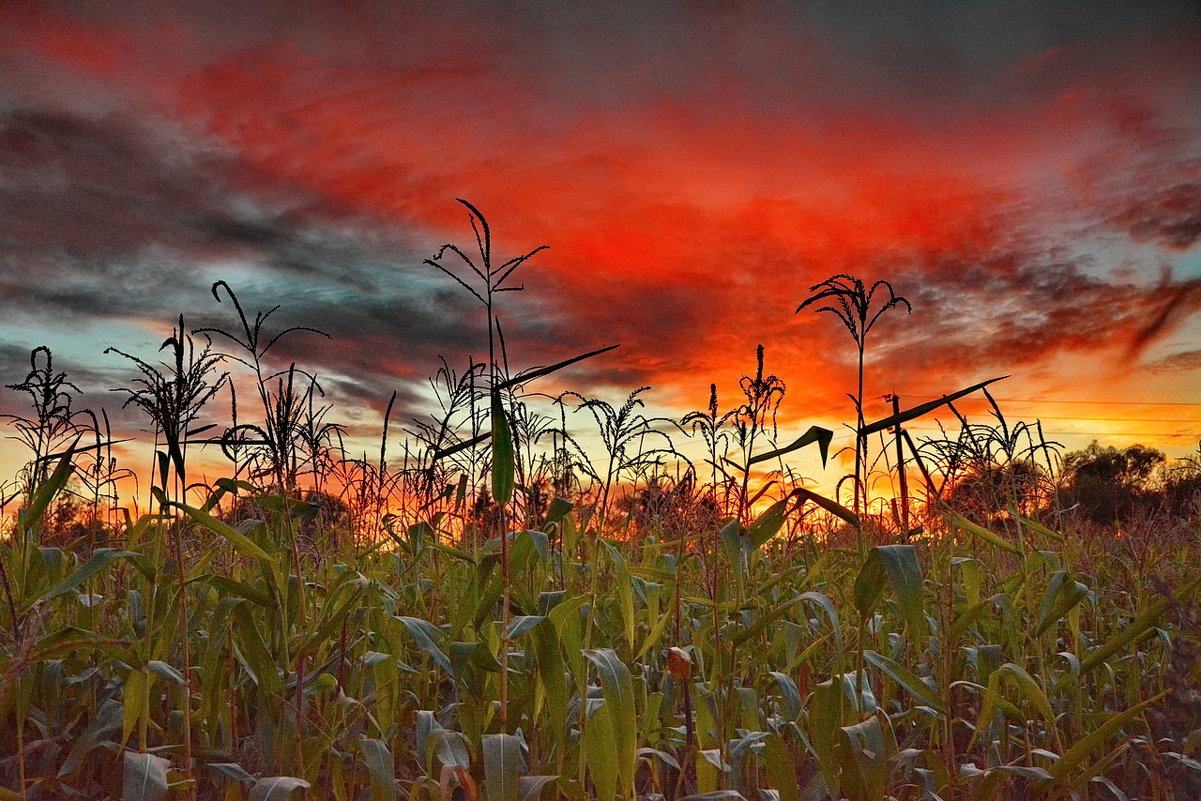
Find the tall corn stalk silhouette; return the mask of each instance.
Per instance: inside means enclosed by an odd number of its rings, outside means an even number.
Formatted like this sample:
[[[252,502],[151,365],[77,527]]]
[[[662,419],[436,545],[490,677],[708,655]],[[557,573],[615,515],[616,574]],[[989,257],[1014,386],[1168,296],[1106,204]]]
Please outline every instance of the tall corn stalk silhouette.
[[[838,274],[810,287],[811,296],[798,306],[794,313],[798,313],[807,307],[824,302],[816,311],[833,313],[842,321],[854,340],[857,351],[857,392],[851,397],[856,410],[855,464],[853,510],[857,516],[867,507],[866,488],[863,472],[866,459],[866,439],[863,433],[865,425],[863,413],[864,381],[864,364],[867,335],[885,311],[902,304],[910,314],[913,310],[908,300],[896,295],[890,282],[879,280],[867,288],[864,281],[854,276]],[[877,290],[884,290],[888,296],[873,310],[873,304]]]
[[[425,263],[447,275],[474,297],[484,308],[487,319],[488,366],[492,447],[492,494],[501,511],[500,525],[501,567],[503,580],[502,615],[502,632],[508,625],[510,594],[509,553],[507,512],[515,484],[515,451],[512,440],[512,430],[502,399],[502,383],[506,369],[502,359],[504,348],[500,320],[494,306],[497,294],[524,290],[524,285],[505,284],[520,266],[548,246],[544,245],[497,265],[493,263],[491,232],[485,216],[467,200],[457,199],[468,210],[470,224],[475,237],[477,253],[472,256],[454,244],[445,244]],[[507,701],[508,641],[503,638],[501,647],[500,718],[502,726],[507,725]],[[479,290],[461,276],[441,262],[448,252],[458,258],[460,268],[465,267],[479,280]]]

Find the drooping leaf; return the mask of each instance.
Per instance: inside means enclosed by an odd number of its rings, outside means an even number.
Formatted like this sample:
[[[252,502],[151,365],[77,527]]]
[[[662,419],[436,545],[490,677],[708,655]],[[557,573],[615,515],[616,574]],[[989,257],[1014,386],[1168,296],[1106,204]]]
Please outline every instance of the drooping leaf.
[[[454,675],[454,669],[449,658],[441,648],[437,645],[436,641],[442,638],[441,632],[432,624],[425,620],[418,618],[406,616],[398,616],[397,619],[403,624],[416,645],[423,651],[430,655],[438,665],[444,669],[448,675]]]
[[[292,796],[297,789],[309,789],[312,785],[304,779],[290,776],[273,776],[263,778],[256,781],[250,792],[250,801],[284,801]]]
[[[168,789],[167,771],[170,766],[170,760],[148,753],[126,751],[124,755],[122,801],[159,801],[166,796]]]
[[[1021,556],[1022,552],[1020,547],[1001,536],[955,512],[949,512],[948,518],[957,526],[972,535],[996,547],[1014,554]]]
[[[887,675],[907,692],[916,700],[936,710],[941,714],[947,714],[949,704],[938,695],[937,691],[903,665],[883,655],[871,650],[864,650],[864,660]]]
[[[510,424],[507,413],[502,402],[499,390],[492,392],[491,411],[492,461],[491,475],[493,500],[502,506],[510,502],[515,485],[515,453]]]
[[[827,464],[828,450],[833,437],[833,431],[816,426],[811,426],[807,431],[790,444],[775,450],[757,455],[748,460],[748,466],[783,456],[811,443],[818,443],[822,464]]]
[[[840,504],[836,501],[805,488],[798,488],[792,491],[797,497],[814,503],[821,508],[846,522],[857,529],[861,523],[859,518],[854,512]]]
[[[637,764],[637,736],[638,732],[633,685],[630,671],[612,649],[584,650],[584,656],[595,665],[600,677],[605,706],[599,714],[607,715],[612,725],[618,776],[624,793],[633,796],[634,776]]]
[[[360,751],[370,779],[372,801],[395,801],[398,792],[393,755],[382,740],[365,738],[360,741]]]
[[[75,589],[114,561],[131,557],[138,556],[137,552],[108,548],[102,548],[96,550],[88,561],[75,570],[67,577],[25,605],[24,609],[31,607],[34,603],[48,601],[63,595]]]

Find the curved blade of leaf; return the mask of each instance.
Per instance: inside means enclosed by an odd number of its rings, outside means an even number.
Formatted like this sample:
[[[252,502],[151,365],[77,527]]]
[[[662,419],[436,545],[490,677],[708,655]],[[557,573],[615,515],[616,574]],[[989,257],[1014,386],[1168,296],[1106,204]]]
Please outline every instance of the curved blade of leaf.
[[[398,621],[402,622],[417,646],[431,656],[437,664],[443,668],[449,675],[453,676],[454,672],[452,664],[449,658],[441,648],[434,641],[441,638],[441,632],[432,624],[420,618],[397,616]]]
[[[629,796],[633,798],[634,774],[637,764],[637,737],[638,731],[632,680],[629,670],[612,649],[584,650],[583,655],[596,666],[600,677],[605,706],[598,714],[606,714],[611,722],[615,743],[618,776],[622,787]]]
[[[31,497],[21,519],[21,526],[27,531],[34,529],[38,526],[49,505],[66,484],[73,470],[72,458],[76,449],[73,444],[62,456],[51,475],[41,483]]]
[[[492,392],[491,409],[492,459],[492,492],[495,502],[503,506],[511,500],[515,484],[515,454],[510,425],[498,389]]]
[[[816,426],[811,426],[807,431],[791,443],[781,448],[754,456],[748,460],[748,466],[785,455],[814,442],[818,443],[823,467],[827,461],[829,447],[833,437],[833,431]]]
[[[1000,376],[976,384],[936,400],[924,403],[865,425],[858,433],[860,439],[877,432],[892,428],[897,425],[922,416],[942,406],[974,392],[997,381],[1005,379],[1010,376]]]
[[[90,559],[66,578],[23,606],[22,610],[27,609],[37,602],[51,600],[65,594],[78,587],[113,561],[140,555],[132,551],[125,551],[109,548],[102,548],[95,551]]]
[[[360,751],[369,774],[370,780],[372,801],[395,801],[398,789],[395,774],[394,757],[382,740],[366,738],[360,741]]]
[[[236,529],[201,509],[186,504],[171,502],[170,505],[177,507],[187,514],[196,522],[227,540],[235,549],[244,555],[258,559],[265,563],[274,564],[274,558],[259,546]]]
[[[259,779],[251,789],[249,801],[283,801],[291,796],[294,791],[302,788],[307,789],[311,787],[310,783],[303,779],[289,776],[273,776]]]
[[[907,668],[893,660],[872,650],[864,650],[864,660],[880,670],[891,678],[919,702],[933,708],[941,714],[947,714],[949,705],[938,695],[937,691]]]
[[[1172,693],[1172,690],[1166,690],[1106,719],[1091,732],[1072,745],[1048,770],[1053,781],[1065,780],[1094,752],[1104,747],[1117,730]]]
[[[167,771],[170,766],[170,760],[148,753],[141,753],[126,751],[124,755],[122,801],[158,801],[166,796],[168,789]]]
[[[994,546],[1020,556],[1024,553],[1017,545],[955,512],[950,512],[948,517],[955,525],[972,535]]]
[[[855,513],[833,500],[805,488],[798,488],[793,491],[802,500],[811,501],[823,509],[857,528],[860,526],[860,519]]]

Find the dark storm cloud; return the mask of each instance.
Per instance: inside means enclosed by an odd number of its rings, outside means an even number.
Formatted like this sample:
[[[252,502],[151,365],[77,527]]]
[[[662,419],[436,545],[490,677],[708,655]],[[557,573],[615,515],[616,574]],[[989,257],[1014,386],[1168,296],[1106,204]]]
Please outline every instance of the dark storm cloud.
[[[244,286],[230,279],[248,313],[283,306],[275,320],[324,329],[338,342],[379,343],[379,348],[308,349],[310,363],[328,355],[334,366],[372,367],[388,340],[396,350],[413,347],[427,362],[438,347],[453,355],[479,342],[462,321],[473,318],[472,310],[447,279],[434,279],[401,231],[331,211],[300,191],[291,192],[289,209],[272,208],[267,201],[289,194],[291,187],[267,184],[260,195],[231,190],[226,177],[237,168],[230,154],[207,152],[196,143],[172,141],[119,116],[91,119],[58,111],[15,109],[0,116],[0,162],[5,180],[0,185],[0,213],[5,221],[1,304],[9,314],[35,313],[43,319],[148,317],[168,324],[177,312],[186,312],[189,325],[237,326],[230,304],[218,305],[208,292],[212,281],[224,277],[219,264],[240,264],[251,270]]]
[[[1201,180],[1177,184],[1144,196],[1129,199],[1128,204],[1110,219],[1111,225],[1128,230],[1134,239],[1141,242],[1158,242],[1168,247],[1183,250],[1190,248],[1201,239]]]
[[[1013,252],[981,260],[942,259],[920,274],[910,274],[901,279],[909,287],[905,293],[921,313],[915,314],[896,341],[894,352],[908,362],[1008,369],[1026,366],[1058,354],[1116,348],[1130,352],[1148,341],[1147,327],[1160,315],[1172,313],[1179,321],[1201,308],[1201,282],[1193,280],[1176,281],[1167,276],[1159,283],[1128,282],[1099,276],[1088,261],[1057,259],[1054,253]]]

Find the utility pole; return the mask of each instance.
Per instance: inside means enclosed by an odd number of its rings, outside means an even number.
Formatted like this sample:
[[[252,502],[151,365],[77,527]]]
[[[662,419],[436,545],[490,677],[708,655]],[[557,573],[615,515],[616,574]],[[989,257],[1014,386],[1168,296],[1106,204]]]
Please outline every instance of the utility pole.
[[[900,521],[903,538],[908,539],[910,530],[909,517],[910,506],[907,477],[906,473],[902,439],[903,435],[901,424],[899,421],[894,428],[894,435],[896,450],[897,468],[899,480],[901,509],[900,514]],[[896,394],[886,395],[886,400],[891,401],[892,405],[893,415],[900,417],[900,396]]]

